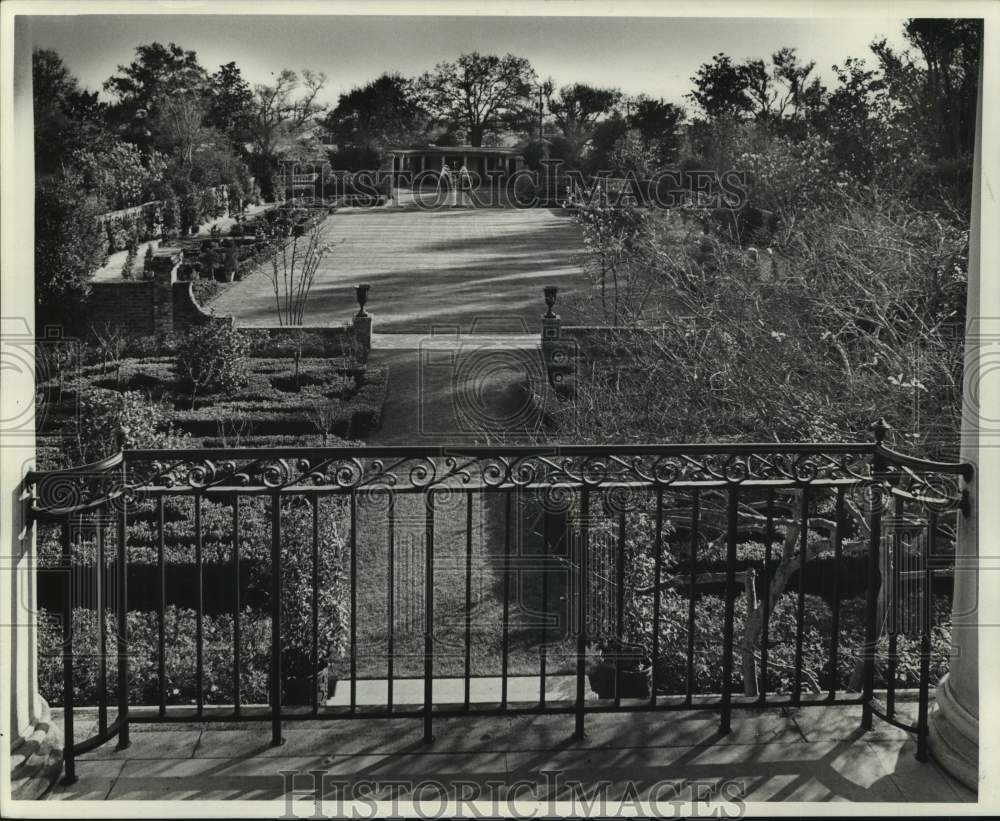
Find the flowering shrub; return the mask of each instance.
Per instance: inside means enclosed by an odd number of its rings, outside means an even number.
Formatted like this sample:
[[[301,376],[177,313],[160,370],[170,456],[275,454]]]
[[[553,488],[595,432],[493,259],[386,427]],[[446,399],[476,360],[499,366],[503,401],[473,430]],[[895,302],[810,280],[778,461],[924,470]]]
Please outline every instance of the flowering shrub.
[[[178,340],[175,358],[175,370],[190,392],[193,408],[198,393],[211,392],[232,392],[246,384],[249,377],[249,357],[250,344],[245,334],[237,330],[231,323],[213,320],[190,330]]]
[[[82,174],[85,185],[103,201],[109,209],[116,210],[138,205],[150,197],[156,183],[161,179],[166,166],[166,158],[158,152],[153,151],[144,156],[136,145],[126,142],[113,141],[99,150],[85,149],[75,152],[70,159],[70,164]]]

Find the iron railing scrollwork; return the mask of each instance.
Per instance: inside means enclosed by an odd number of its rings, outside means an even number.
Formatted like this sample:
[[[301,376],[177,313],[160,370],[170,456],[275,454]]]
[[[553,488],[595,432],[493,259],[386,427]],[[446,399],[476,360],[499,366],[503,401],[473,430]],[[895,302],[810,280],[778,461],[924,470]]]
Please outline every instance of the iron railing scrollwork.
[[[129,451],[78,469],[30,474],[32,521],[61,529],[63,572],[63,695],[67,779],[75,778],[75,757],[115,737],[127,747],[131,721],[270,721],[275,745],[286,719],[409,716],[422,719],[424,739],[432,738],[434,716],[470,713],[571,713],[579,737],[591,712],[696,709],[717,710],[722,732],[730,731],[733,710],[821,704],[861,704],[865,729],[878,717],[916,734],[919,758],[925,758],[933,625],[931,604],[935,575],[950,572],[942,548],[954,542],[956,516],[968,514],[963,484],[974,480],[972,465],[918,460],[887,448],[881,426],[870,443],[462,447],[402,447],[157,450]],[[194,540],[196,695],[192,707],[169,703],[166,629],[168,520],[184,504],[191,515],[180,522]],[[205,607],[220,591],[204,589],[206,514],[216,530],[229,522],[232,638],[232,704],[206,705]],[[307,510],[305,557],[311,589],[301,602],[312,691],[303,706],[283,705],[283,688],[292,671],[282,670],[283,590],[290,512]],[[155,699],[148,705],[129,703],[129,555],[143,532],[155,572]],[[347,704],[328,704],[317,688],[323,641],[320,571],[329,527],[339,530],[344,552]],[[270,568],[268,704],[244,704],[240,684],[251,662],[242,655],[249,595],[240,580],[253,561]],[[500,686],[498,703],[474,703],[477,605],[473,576],[487,569],[498,583]],[[83,741],[74,741],[79,645],[72,626],[78,607],[97,612],[98,728]],[[641,699],[626,692],[622,657],[613,657],[613,695],[588,696],[595,646],[620,647],[645,635],[650,687]],[[839,672],[848,659],[840,586],[860,583],[841,570],[849,558],[866,559],[864,634],[856,689]],[[807,588],[814,563],[832,559],[831,623],[821,664],[806,639]],[[896,662],[900,639],[920,642],[916,722],[900,716]],[[537,653],[538,699],[511,698],[514,641]],[[384,602],[380,669],[363,651],[372,641],[372,612],[358,612],[361,602]],[[705,590],[722,595],[720,635],[705,637],[699,614]],[[699,660],[711,643],[722,681],[714,694],[699,691]],[[243,536],[253,503],[268,515],[253,538],[268,542],[269,550],[254,559]],[[782,600],[771,595],[792,581],[791,638],[781,639],[774,632]],[[459,668],[464,684],[458,699],[436,700],[435,676]],[[383,700],[375,704],[358,686],[375,676],[386,683]],[[397,687],[406,677],[423,680],[421,696],[404,699]],[[363,543],[380,554],[378,579],[358,555]],[[575,679],[571,698],[549,691],[555,676]],[[319,515],[323,499],[342,500],[333,525]],[[744,625],[736,624],[740,591],[746,594]],[[106,646],[110,613],[115,649]],[[113,688],[108,660],[116,660]],[[407,666],[416,646],[419,664]]]

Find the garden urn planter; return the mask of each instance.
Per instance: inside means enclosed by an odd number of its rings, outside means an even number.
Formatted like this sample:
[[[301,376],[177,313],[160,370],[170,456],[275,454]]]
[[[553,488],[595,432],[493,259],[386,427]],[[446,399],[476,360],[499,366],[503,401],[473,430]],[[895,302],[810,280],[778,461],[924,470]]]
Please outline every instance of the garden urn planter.
[[[312,702],[312,694],[315,688],[317,695],[317,701],[321,704],[329,698],[336,686],[337,678],[330,672],[327,666],[318,671],[316,679],[310,674],[298,676],[286,676],[283,681],[282,704],[290,707],[299,706],[310,706]]]
[[[649,698],[652,667],[641,646],[615,642],[605,648],[601,658],[592,666],[588,676],[592,690],[601,699],[615,698],[618,685],[621,692],[616,694],[623,698]]]

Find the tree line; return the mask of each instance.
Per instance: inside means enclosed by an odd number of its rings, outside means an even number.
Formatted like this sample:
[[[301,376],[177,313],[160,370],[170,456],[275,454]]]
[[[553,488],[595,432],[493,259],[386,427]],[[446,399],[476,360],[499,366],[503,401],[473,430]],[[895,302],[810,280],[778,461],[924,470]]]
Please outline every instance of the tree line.
[[[33,58],[39,293],[51,303],[82,291],[101,251],[91,229],[94,214],[224,184],[237,199],[280,196],[276,172],[282,160],[326,160],[346,171],[381,166],[389,145],[519,145],[533,168],[545,157],[564,160],[564,168],[645,175],[665,166],[723,171],[735,168],[751,172],[761,144],[779,144],[796,159],[789,167],[808,166],[820,152],[844,176],[962,213],[967,211],[982,21],[912,19],[903,26],[908,49],[899,52],[882,40],[870,45],[874,63],[850,56],[833,68],[837,82],[828,89],[816,74],[814,64],[791,47],[741,62],[719,53],[698,68],[683,104],[581,83],[558,86],[551,78],[542,79],[524,56],[471,53],[440,63],[415,78],[388,72],[340,95],[334,106],[323,102],[329,79],[322,71],[283,69],[265,83],[250,84],[234,61],[209,71],[194,52],[171,42],[138,45],[131,63],[120,65],[104,84],[105,98],[82,87],[56,52],[38,48]],[[781,212],[781,197],[771,197],[766,209]]]

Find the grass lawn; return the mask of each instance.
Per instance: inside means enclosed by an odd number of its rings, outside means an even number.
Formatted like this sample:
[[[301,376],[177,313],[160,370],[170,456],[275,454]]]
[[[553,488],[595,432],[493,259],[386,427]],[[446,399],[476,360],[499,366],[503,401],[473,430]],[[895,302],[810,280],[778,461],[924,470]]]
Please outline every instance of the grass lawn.
[[[506,493],[471,493],[471,617],[470,668],[472,675],[499,675],[502,671],[505,522]],[[467,515],[468,495],[460,493],[438,494],[434,506],[434,602],[435,676],[461,676],[465,668]],[[393,573],[396,579],[394,604],[394,676],[423,676],[426,538],[426,503],[421,494],[396,495]],[[372,502],[358,504],[358,675],[363,677],[384,678],[388,670],[389,520],[383,505]],[[541,551],[539,523],[524,511],[520,516],[512,499],[511,555],[508,670],[510,674],[538,673],[541,637],[541,563],[531,557]],[[565,620],[557,616],[564,572],[550,563],[548,604],[551,621],[547,644],[559,646]],[[549,646],[548,672],[566,668],[570,660],[556,658],[567,649]],[[345,661],[340,672],[349,671]]]
[[[354,285],[364,281],[372,286],[368,309],[374,314],[376,333],[429,333],[434,328],[458,328],[463,332],[538,333],[544,309],[542,286],[559,285],[564,295],[590,289],[582,267],[584,249],[580,229],[569,214],[558,209],[450,209],[428,212],[404,209],[378,208],[340,210],[323,222],[325,238],[336,245],[319,266],[306,313],[306,323],[345,323],[355,309]],[[220,315],[234,314],[242,327],[274,323],[274,290],[267,270],[260,269],[224,291],[208,305]]]

